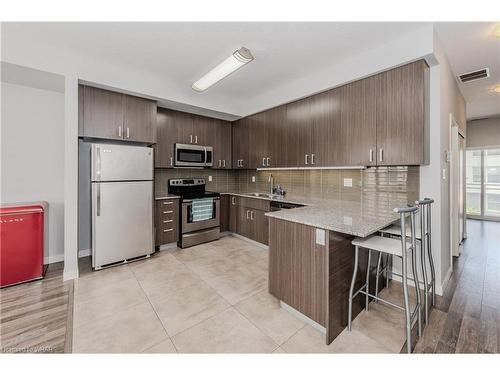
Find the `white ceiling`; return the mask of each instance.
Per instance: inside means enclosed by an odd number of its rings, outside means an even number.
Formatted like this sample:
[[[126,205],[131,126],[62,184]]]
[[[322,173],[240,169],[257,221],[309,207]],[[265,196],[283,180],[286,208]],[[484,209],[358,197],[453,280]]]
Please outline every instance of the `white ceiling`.
[[[150,23],[2,23],[2,52],[5,57],[12,48],[23,50],[33,47],[33,54],[40,56],[45,46],[53,58],[67,59],[71,65],[69,55],[79,56],[78,63],[100,66],[96,62],[104,62],[113,69],[113,74],[124,76],[128,70],[140,72],[145,79],[142,87],[136,85],[138,94],[151,86],[166,87],[177,96],[161,95],[160,89],[151,94],[164,105],[223,118],[226,113],[228,119],[252,113],[329,88],[332,82],[343,83],[340,76],[331,76],[352,70],[351,76],[366,74],[355,66],[360,60],[373,59],[378,60],[389,51],[401,53],[402,46],[407,42],[413,50],[418,50],[416,43],[421,40],[420,31],[431,25],[427,23],[366,23],[362,22],[296,23],[219,23],[174,23],[170,22]],[[491,35],[496,23],[436,23],[435,27],[455,75],[484,67],[490,67],[491,78],[459,85],[467,103],[467,118],[476,118],[500,114],[500,94],[492,92],[491,88],[500,82],[500,40]],[[191,90],[191,84],[241,46],[249,48],[255,56],[254,61],[201,94]],[[343,65],[343,69],[336,70],[331,67]],[[112,76],[108,72],[98,78]],[[390,47],[394,40],[401,40]],[[371,51],[382,51],[371,55]],[[52,51],[64,51],[59,54]]]
[[[198,23],[7,23],[2,25],[2,34],[19,43],[24,40],[38,46],[44,45],[66,51],[75,51],[85,57],[85,61],[102,60],[117,66],[126,66],[147,72],[166,79],[184,98],[201,107],[212,108],[215,100],[219,103],[228,102],[226,109],[241,108],[240,112],[226,111],[237,115],[246,114],[250,111],[263,110],[261,102],[266,93],[274,92],[282,87],[286,92],[286,86],[314,72],[320,73],[330,66],[412,32],[422,27],[424,23],[350,23],[346,22],[334,23]],[[201,94],[191,90],[191,84],[241,46],[249,48],[255,57],[254,61]],[[223,104],[217,110],[225,112]],[[237,102],[239,106],[229,104]],[[289,101],[298,97],[290,97]]]
[[[493,92],[492,87],[500,84],[500,39],[492,35],[499,23],[479,22],[453,22],[451,23],[436,23],[435,28],[455,75],[464,73],[487,67],[490,71],[490,77],[468,83],[458,83],[467,103],[467,119],[489,117],[500,114],[500,93]]]

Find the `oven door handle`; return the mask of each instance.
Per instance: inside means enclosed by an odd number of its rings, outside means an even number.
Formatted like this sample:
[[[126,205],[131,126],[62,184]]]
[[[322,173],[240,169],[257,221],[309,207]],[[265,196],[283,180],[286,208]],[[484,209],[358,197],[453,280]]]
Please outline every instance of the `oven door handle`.
[[[182,200],[182,204],[184,205],[185,204],[189,204],[193,202],[193,200]],[[212,197],[213,200],[220,200],[220,197]],[[202,199],[204,198],[199,198]]]

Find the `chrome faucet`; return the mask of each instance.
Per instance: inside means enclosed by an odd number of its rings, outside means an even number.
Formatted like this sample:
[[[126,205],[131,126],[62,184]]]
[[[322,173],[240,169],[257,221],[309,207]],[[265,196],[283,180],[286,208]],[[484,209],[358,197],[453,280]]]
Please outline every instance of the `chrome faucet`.
[[[268,181],[270,184],[270,192],[269,190],[270,195],[273,195],[274,194],[273,189],[274,191],[274,179],[272,175],[273,174],[270,174],[268,180]]]

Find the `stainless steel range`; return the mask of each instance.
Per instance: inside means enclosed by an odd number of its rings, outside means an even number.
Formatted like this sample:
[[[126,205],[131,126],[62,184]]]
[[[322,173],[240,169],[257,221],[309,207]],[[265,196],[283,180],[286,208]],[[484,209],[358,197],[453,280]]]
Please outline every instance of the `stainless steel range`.
[[[168,193],[181,196],[180,215],[180,226],[181,230],[179,244],[180,248],[184,248],[219,239],[220,235],[220,194],[215,192],[210,192],[205,190],[205,179],[201,178],[196,178],[192,179],[170,179],[168,183]]]

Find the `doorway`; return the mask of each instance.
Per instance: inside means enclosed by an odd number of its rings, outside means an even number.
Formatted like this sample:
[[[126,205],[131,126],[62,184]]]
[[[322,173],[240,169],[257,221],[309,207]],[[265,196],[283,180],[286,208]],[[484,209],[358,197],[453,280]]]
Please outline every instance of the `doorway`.
[[[500,221],[500,148],[489,148],[485,149],[467,149],[466,154],[466,211],[467,217],[475,219]]]

